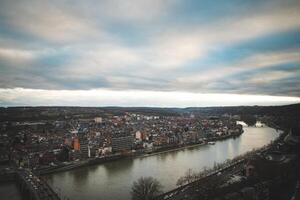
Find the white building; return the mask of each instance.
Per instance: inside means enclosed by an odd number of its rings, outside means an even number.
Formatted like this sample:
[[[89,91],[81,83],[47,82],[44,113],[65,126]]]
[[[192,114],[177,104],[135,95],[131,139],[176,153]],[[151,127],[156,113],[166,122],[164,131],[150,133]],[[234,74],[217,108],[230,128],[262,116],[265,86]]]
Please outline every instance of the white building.
[[[142,140],[143,138],[143,136],[141,132],[139,131],[138,130],[135,134],[135,138],[138,140]]]
[[[94,119],[95,123],[102,123],[102,118],[100,117],[95,117]]]

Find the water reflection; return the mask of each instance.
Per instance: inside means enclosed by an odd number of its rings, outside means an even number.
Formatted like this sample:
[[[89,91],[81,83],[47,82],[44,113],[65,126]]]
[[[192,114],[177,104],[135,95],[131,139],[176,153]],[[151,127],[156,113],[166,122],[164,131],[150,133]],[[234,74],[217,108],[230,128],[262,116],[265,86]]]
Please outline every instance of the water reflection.
[[[130,171],[131,171],[134,160],[135,159],[129,158],[127,159],[122,160],[118,161],[114,161],[109,163],[107,163],[104,165],[103,166],[105,170],[106,171],[108,176],[113,175],[113,176],[116,175],[126,173]]]
[[[80,169],[73,171],[70,172],[69,176],[73,178],[73,182],[77,185],[79,186],[82,185],[86,184],[86,183],[88,180],[89,175],[90,171],[91,170],[87,170],[83,168],[81,169]]]

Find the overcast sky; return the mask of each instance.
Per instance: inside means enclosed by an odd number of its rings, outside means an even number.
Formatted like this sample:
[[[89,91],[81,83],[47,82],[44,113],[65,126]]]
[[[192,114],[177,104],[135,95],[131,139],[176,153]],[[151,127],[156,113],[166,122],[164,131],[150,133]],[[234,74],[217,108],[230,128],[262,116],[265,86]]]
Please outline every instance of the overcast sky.
[[[265,105],[284,104],[300,102],[300,0],[214,0],[109,0],[105,1],[93,0],[53,0],[49,1],[35,0],[18,1],[14,0],[0,0],[0,106],[29,105],[64,105],[99,106],[115,105],[124,106],[175,106],[250,105]]]

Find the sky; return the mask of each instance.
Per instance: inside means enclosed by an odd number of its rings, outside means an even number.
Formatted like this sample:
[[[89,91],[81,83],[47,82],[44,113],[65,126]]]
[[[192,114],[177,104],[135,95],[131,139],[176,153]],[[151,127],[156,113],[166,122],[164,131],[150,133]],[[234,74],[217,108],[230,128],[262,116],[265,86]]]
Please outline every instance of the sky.
[[[39,0],[0,0],[0,106],[38,106],[43,105],[76,106],[158,106],[169,107],[247,105],[280,105],[300,102],[300,0],[294,0],[179,0],[53,0],[49,1]]]

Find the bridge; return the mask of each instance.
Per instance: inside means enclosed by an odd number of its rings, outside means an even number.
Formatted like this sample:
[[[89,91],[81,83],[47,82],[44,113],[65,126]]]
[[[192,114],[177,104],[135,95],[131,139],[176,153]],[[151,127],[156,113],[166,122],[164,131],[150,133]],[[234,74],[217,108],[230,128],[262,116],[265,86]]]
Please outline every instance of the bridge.
[[[14,181],[20,190],[22,197],[22,199],[29,200],[59,200],[61,199],[57,193],[51,188],[45,180],[37,176],[29,170],[25,169],[20,169],[22,170],[4,170],[0,171],[0,178],[4,181]]]

